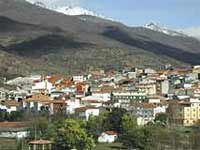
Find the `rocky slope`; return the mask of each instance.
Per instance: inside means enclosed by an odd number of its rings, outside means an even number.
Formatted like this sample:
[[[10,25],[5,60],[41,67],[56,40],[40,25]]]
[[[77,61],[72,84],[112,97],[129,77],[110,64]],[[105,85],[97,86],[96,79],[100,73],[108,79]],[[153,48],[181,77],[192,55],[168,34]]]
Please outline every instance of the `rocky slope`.
[[[180,66],[200,63],[200,43],[198,40],[185,36],[172,36],[143,27],[136,27],[134,28],[128,27],[120,23],[93,16],[84,15],[78,16],[69,16],[34,5],[32,5],[24,1],[14,0],[0,0],[0,59],[3,63],[0,64],[0,69],[3,70],[4,74],[24,74],[35,73],[70,74],[88,70],[93,67],[98,67],[108,69],[112,68],[119,69],[124,66],[136,66],[161,67],[168,63]]]

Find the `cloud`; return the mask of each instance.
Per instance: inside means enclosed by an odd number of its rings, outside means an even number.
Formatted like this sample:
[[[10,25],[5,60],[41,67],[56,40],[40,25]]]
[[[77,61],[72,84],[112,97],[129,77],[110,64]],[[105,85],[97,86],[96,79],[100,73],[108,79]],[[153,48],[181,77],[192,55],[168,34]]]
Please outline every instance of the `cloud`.
[[[192,27],[190,28],[189,28],[182,29],[178,30],[190,36],[194,37],[198,39],[200,39],[200,27]]]

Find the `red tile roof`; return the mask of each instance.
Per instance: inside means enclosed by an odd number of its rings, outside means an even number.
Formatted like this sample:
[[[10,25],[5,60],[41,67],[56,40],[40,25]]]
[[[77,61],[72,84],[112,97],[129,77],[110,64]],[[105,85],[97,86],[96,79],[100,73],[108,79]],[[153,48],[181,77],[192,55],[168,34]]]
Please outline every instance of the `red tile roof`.
[[[89,109],[99,109],[93,106],[87,106],[85,107],[80,107],[75,109],[75,112],[84,112]]]
[[[0,128],[24,128],[28,126],[26,122],[10,122],[4,121],[6,122],[0,122]]]
[[[110,135],[117,135],[117,132],[113,131],[106,131],[103,133]]]
[[[40,93],[40,94],[33,95],[32,97],[26,99],[27,101],[31,101],[42,102],[49,102],[53,99],[51,97]]]
[[[49,77],[47,80],[49,80],[47,81],[53,84],[55,84],[55,82],[59,80],[60,78],[61,80],[61,78],[54,76]]]
[[[51,144],[53,142],[46,140],[32,140],[34,141],[30,141],[29,144],[35,144],[40,145],[47,144]]]
[[[16,106],[16,107],[20,105],[16,100],[6,100],[3,102],[1,102],[2,104],[9,107],[12,106]]]

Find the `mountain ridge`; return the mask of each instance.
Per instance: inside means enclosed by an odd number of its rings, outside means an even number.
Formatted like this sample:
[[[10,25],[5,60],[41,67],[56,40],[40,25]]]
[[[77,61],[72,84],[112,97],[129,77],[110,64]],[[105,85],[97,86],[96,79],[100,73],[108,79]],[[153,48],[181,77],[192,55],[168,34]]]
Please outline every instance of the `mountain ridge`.
[[[170,29],[165,27],[162,27],[158,24],[154,22],[151,22],[147,24],[146,23],[145,28],[149,28],[148,29],[163,33],[171,36],[181,36],[186,37],[187,35],[183,33],[179,32],[175,30]]]
[[[4,24],[7,27],[12,27],[12,30],[0,30],[0,51],[0,55],[10,57],[9,62],[5,61],[4,65],[0,65],[0,69],[4,70],[5,74],[25,74],[30,73],[69,74],[75,74],[82,71],[86,71],[92,68],[115,69],[121,69],[125,66],[136,67],[142,67],[147,66],[155,68],[162,67],[170,62],[173,66],[180,66],[200,64],[199,56],[200,52],[200,43],[199,41],[189,37],[173,36],[168,35],[142,27],[129,27],[120,23],[111,21],[96,17],[84,15],[80,16],[70,16],[52,11],[24,2],[18,2],[11,0],[2,0],[0,4],[0,26]],[[10,62],[18,62],[15,64]]]
[[[28,2],[34,5],[44,8],[54,11],[65,14],[66,15],[74,16],[85,15],[97,17],[105,19],[109,19],[104,16],[99,14],[97,14],[97,13],[90,10],[88,10],[84,8],[77,6],[69,6],[71,5],[66,6],[66,5],[54,7],[50,7],[43,2],[38,0],[37,1],[33,0],[25,0]]]

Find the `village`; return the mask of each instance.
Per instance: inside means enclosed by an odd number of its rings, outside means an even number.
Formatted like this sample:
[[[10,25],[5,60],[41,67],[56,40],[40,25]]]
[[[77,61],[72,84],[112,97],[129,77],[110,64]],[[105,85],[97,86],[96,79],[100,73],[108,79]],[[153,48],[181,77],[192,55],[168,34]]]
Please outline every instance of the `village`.
[[[45,114],[49,116],[53,116],[62,114],[64,116],[74,116],[87,122],[92,116],[99,116],[106,111],[112,111],[112,109],[119,108],[125,110],[130,116],[134,117],[138,126],[144,126],[148,124],[153,124],[157,121],[163,126],[194,127],[198,127],[200,124],[200,66],[187,67],[183,68],[173,68],[169,64],[164,70],[156,70],[149,68],[126,68],[120,71],[106,71],[99,69],[94,70],[84,74],[77,74],[71,77],[65,77],[46,75],[32,75],[24,77],[19,77],[9,80],[3,80],[4,84],[15,87],[15,89],[11,90],[1,87],[0,92],[0,120],[0,138],[15,138],[19,139],[28,137],[29,132],[25,126],[24,122],[19,121],[15,119],[6,118],[5,114],[16,114],[16,112],[28,112],[35,116]],[[97,138],[97,143],[112,143],[116,141],[118,137],[118,131],[112,130],[107,130],[99,134]],[[37,149],[35,145],[46,144],[49,149],[51,149],[51,142],[44,139],[34,139],[29,143],[30,147],[30,150],[36,150]]]

